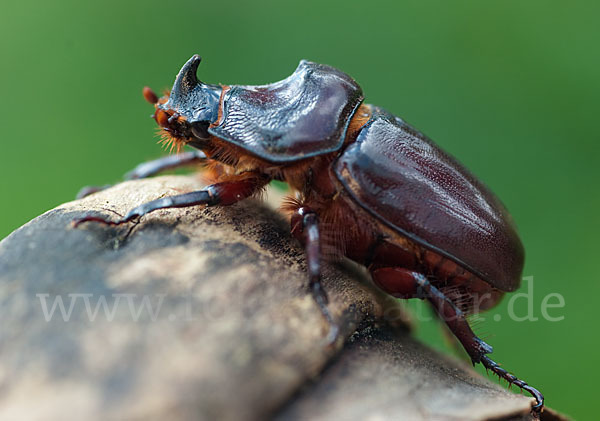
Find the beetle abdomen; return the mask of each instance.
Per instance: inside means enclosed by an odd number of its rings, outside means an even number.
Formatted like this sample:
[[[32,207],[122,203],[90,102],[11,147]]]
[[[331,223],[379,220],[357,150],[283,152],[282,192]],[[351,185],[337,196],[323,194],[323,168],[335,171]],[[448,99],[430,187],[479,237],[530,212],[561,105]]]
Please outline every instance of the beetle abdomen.
[[[335,164],[336,176],[356,203],[397,232],[430,250],[450,259],[495,287],[504,291],[514,291],[519,285],[524,257],[523,248],[509,214],[494,194],[459,163],[422,134],[410,127],[400,119],[379,108],[373,107],[372,117],[360,132],[355,142],[349,146]]]
[[[271,162],[279,163],[293,161],[334,151],[342,146],[350,120],[363,99],[362,90],[354,80],[344,73],[332,67],[303,60],[292,75],[282,81],[262,86],[231,86],[223,95],[219,111],[220,119],[209,128],[209,133],[243,148],[254,155]]]

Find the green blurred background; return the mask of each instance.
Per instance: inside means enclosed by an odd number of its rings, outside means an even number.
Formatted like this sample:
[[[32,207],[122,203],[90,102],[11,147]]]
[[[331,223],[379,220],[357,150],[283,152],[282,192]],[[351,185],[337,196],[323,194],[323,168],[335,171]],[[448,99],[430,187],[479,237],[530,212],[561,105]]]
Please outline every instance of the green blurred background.
[[[82,185],[114,182],[137,163],[161,155],[151,118],[152,107],[143,101],[140,91],[145,84],[158,90],[169,87],[180,66],[195,52],[204,57],[198,74],[204,81],[218,83],[263,84],[289,76],[301,58],[334,65],[352,75],[362,86],[369,102],[386,107],[429,135],[461,160],[497,192],[515,217],[528,253],[524,275],[534,277],[534,321],[514,321],[507,318],[507,299],[491,313],[480,330],[487,333],[499,362],[545,392],[548,405],[581,419],[592,418],[591,403],[596,401],[597,376],[600,363],[597,309],[591,300],[600,294],[598,268],[599,149],[598,116],[600,101],[600,3],[589,1],[504,0],[500,1],[306,1],[300,2],[102,1],[24,1],[3,3],[0,30],[2,96],[0,110],[3,132],[0,156],[1,238],[40,213],[72,198]],[[549,310],[552,316],[565,316],[561,322],[543,321],[540,309],[543,298],[550,293],[562,293],[566,307]],[[444,345],[435,323],[423,323],[418,333],[436,347]],[[525,299],[516,302],[516,314],[527,314]]]

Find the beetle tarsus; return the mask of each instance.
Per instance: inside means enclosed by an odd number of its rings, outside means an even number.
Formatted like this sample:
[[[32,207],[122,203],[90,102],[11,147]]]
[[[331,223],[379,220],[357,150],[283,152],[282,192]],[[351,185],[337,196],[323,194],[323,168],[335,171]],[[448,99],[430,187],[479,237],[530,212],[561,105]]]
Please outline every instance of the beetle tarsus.
[[[311,279],[310,284],[310,288],[313,298],[327,322],[329,330],[327,336],[326,341],[328,345],[332,345],[336,342],[339,335],[339,328],[335,322],[327,306],[329,301],[326,293],[322,286],[320,280],[312,281]]]
[[[87,216],[73,222],[77,226],[84,222],[99,222],[108,225],[118,225],[126,223],[159,209],[186,207],[201,205],[211,206],[218,205],[230,205],[246,198],[250,196],[265,185],[269,181],[264,178],[249,176],[248,178],[234,181],[218,183],[209,186],[204,190],[195,191],[188,193],[172,196],[163,197],[143,204],[136,207],[129,211],[124,217],[117,221],[111,221],[102,217],[92,216]]]
[[[134,169],[126,173],[124,177],[125,180],[142,179],[158,174],[165,171],[204,162],[207,158],[203,151],[198,150],[163,157],[137,165]],[[85,186],[76,194],[76,199],[81,199],[95,193],[113,187],[109,184],[102,186]]]
[[[75,222],[75,227],[84,222],[99,222],[108,225],[120,225],[126,223],[159,209],[178,207],[185,207],[203,204],[208,205],[213,205],[218,203],[218,199],[207,189],[174,196],[165,197],[148,202],[138,206],[128,212],[124,217],[117,221],[111,221],[101,217],[89,216],[80,219]]]
[[[487,369],[491,370],[501,378],[507,380],[509,384],[513,384],[528,392],[536,399],[536,403],[532,408],[533,412],[538,414],[542,411],[544,399],[542,394],[537,390],[504,369],[486,355],[493,352],[493,348],[475,335],[467,321],[463,312],[457,308],[455,304],[440,291],[432,285],[429,282],[425,276],[416,273],[416,277],[419,287],[425,290],[427,299],[433,304],[438,313],[463,345],[465,349],[472,359],[473,364],[480,363]]]
[[[537,400],[536,404],[532,408],[534,413],[539,414],[543,407],[544,398],[540,392],[515,376],[509,373],[488,357],[487,354],[493,353],[493,348],[474,334],[466,318],[466,314],[458,308],[453,301],[429,281],[425,275],[402,268],[396,267],[392,268],[380,268],[371,272],[376,283],[384,283],[389,288],[397,288],[405,298],[409,298],[409,293],[415,298],[426,299],[432,304],[438,315],[446,324],[460,342],[471,359],[473,365],[480,363],[500,377],[528,392]]]
[[[120,220],[116,221],[112,221],[103,217],[95,216],[85,216],[85,217],[73,220],[73,227],[76,228],[81,224],[85,222],[96,222],[104,224],[114,226],[123,224],[130,221],[124,218]]]
[[[200,149],[195,151],[192,151],[163,157],[137,165],[134,169],[125,174],[124,178],[127,180],[146,178],[157,174],[164,171],[178,168],[203,162],[206,160],[206,155]]]
[[[102,191],[111,187],[111,186],[112,185],[109,184],[102,186],[85,186],[79,190],[79,191],[76,196],[76,199],[81,199],[97,192]]]
[[[532,407],[533,411],[538,414],[542,412],[544,403],[544,397],[538,390],[518,378],[501,367],[487,356],[481,356],[481,362],[485,368],[491,370],[502,379],[506,380],[511,385],[515,385],[531,394],[536,399],[536,403]]]
[[[337,341],[339,334],[339,329],[332,316],[327,305],[329,301],[326,292],[323,288],[321,281],[321,258],[320,239],[317,214],[308,207],[301,207],[296,210],[296,214],[292,218],[292,233],[304,243],[307,262],[307,268],[309,279],[309,288],[314,300],[327,323],[329,330],[326,340],[328,345],[332,345]]]

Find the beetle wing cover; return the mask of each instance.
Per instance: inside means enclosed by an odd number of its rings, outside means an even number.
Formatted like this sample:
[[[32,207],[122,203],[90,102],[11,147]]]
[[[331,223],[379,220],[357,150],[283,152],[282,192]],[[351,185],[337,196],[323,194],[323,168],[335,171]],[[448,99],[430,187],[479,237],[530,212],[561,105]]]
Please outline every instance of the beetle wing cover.
[[[512,291],[519,286],[524,258],[523,248],[511,218],[506,209],[495,195],[459,163],[426,137],[396,117],[375,107],[372,118],[362,129],[355,143],[350,145],[336,163],[336,175],[355,202],[401,234],[434,251],[449,258],[501,290]]]
[[[344,73],[332,67],[302,60],[292,75],[282,81],[262,86],[232,86],[225,94],[221,104],[221,118],[209,129],[209,133],[239,146],[253,154],[272,162],[289,162],[334,151],[340,148],[343,143],[349,122],[356,109],[363,100],[362,90],[354,80]]]

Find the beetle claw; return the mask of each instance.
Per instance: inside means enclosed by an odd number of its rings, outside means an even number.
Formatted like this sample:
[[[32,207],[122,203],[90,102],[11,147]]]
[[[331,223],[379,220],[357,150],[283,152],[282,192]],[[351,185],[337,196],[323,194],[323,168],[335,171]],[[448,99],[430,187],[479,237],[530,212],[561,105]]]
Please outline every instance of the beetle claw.
[[[103,217],[93,216],[89,215],[91,216],[87,216],[73,220],[73,227],[76,228],[81,224],[85,222],[97,222],[106,225],[117,226],[128,222],[133,218],[123,218],[119,220],[115,221],[108,220]]]
[[[522,390],[527,391],[537,401],[532,407],[533,414],[538,414],[542,412],[544,404],[544,397],[538,390],[518,378],[499,366],[499,365],[488,357],[484,356],[481,360],[481,363],[487,368],[491,370],[501,379],[506,380],[510,385],[514,384]]]

